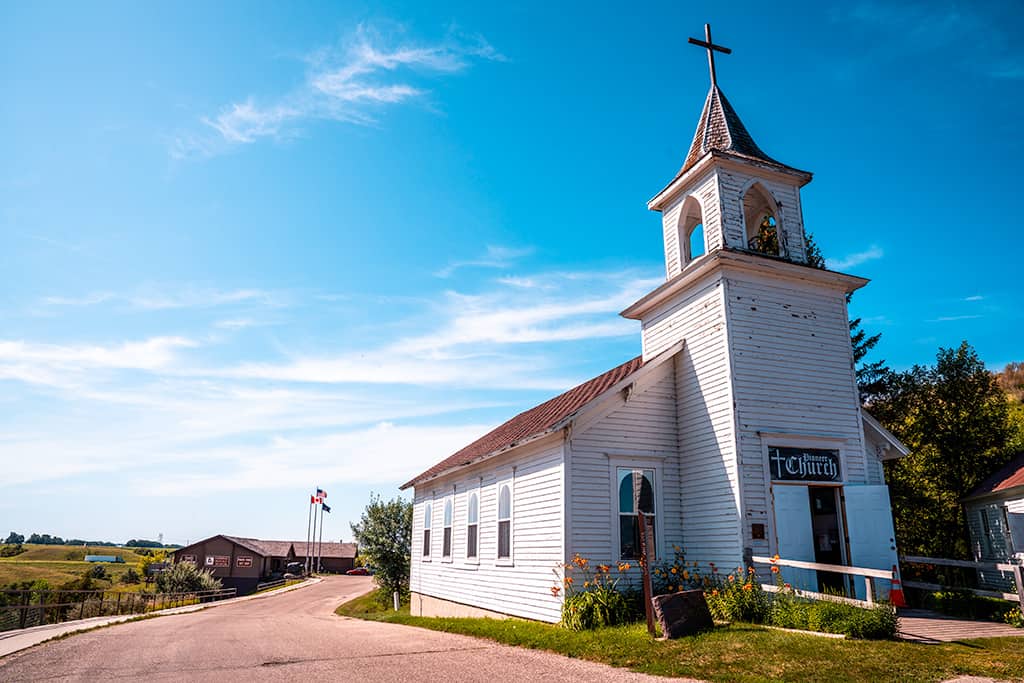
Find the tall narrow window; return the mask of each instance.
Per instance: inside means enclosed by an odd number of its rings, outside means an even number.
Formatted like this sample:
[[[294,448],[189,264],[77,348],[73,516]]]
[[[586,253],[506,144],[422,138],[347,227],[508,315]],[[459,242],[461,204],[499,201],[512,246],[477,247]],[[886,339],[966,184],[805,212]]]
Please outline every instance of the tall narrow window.
[[[651,530],[651,537],[655,536],[655,517],[654,470],[646,469],[618,468],[618,499],[620,559],[638,559],[640,555],[640,531],[638,511],[643,511],[648,520]]]
[[[430,557],[431,545],[431,529],[432,507],[431,503],[427,503],[424,508],[423,531],[423,549],[422,553],[423,557],[428,558]]]
[[[443,543],[442,554],[443,558],[450,558],[452,545],[452,502],[450,497],[445,503],[444,512]]]
[[[478,514],[479,510],[477,494],[474,492],[470,494],[468,501],[467,520],[467,558],[475,559],[478,555]]]
[[[512,506],[511,491],[508,485],[502,485],[500,489],[498,500],[498,550],[497,555],[498,559],[509,559],[511,556],[511,512]]]

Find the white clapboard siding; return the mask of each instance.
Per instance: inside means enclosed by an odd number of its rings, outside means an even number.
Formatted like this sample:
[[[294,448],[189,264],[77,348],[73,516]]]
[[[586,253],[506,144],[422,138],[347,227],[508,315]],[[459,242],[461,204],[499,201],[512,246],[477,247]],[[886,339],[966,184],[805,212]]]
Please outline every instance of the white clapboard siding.
[[[847,484],[868,484],[865,447],[853,366],[844,293],[752,276],[729,277],[726,292],[743,487],[744,518],[771,523],[770,485],[765,476],[764,445],[758,432],[830,436],[842,443],[843,478]],[[768,541],[753,541],[745,523],[745,541],[753,547],[755,554],[769,552]]]
[[[680,234],[680,224],[681,210],[687,198],[692,197],[696,198],[700,205],[707,252],[720,248],[722,243],[717,173],[710,172],[692,185],[692,190],[677,197],[662,213],[667,277],[670,279],[681,272],[683,265],[684,252],[680,240],[686,236]]]
[[[680,474],[680,510],[682,530],[681,544],[688,559],[728,566],[739,562],[742,556],[739,505],[739,478],[728,353],[724,292],[721,279],[709,279],[680,297],[653,310],[643,318],[645,358],[656,354],[681,340],[685,342],[674,363],[677,402],[676,409]]]
[[[552,571],[564,558],[563,529],[564,500],[563,487],[563,435],[559,432],[539,441],[519,447],[490,461],[416,486],[414,492],[413,542],[410,588],[413,592],[505,614],[550,622],[559,621],[561,602],[550,591],[557,578]],[[512,484],[512,539],[513,555],[511,563],[497,560],[497,503],[499,486],[507,482]],[[466,517],[469,494],[477,490],[480,496],[478,540],[479,561],[466,559],[467,541]],[[442,557],[444,500],[449,496],[454,500],[452,557],[449,562]],[[422,553],[424,505],[428,500],[433,504],[430,562],[424,561]]]
[[[672,545],[681,543],[679,474],[673,362],[668,360],[637,382],[628,400],[621,394],[612,397],[614,403],[573,429],[569,446],[570,480],[570,540],[566,555],[577,553],[597,563],[613,563],[619,560],[617,548],[618,509],[615,494],[617,466],[634,466],[656,469],[656,536],[662,558]]]

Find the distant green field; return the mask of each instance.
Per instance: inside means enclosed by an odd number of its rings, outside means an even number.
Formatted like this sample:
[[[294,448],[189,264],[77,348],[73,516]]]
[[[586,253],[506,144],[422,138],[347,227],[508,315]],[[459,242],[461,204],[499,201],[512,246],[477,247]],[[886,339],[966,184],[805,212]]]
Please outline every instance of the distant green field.
[[[112,590],[132,591],[137,590],[139,585],[123,584],[118,580],[129,567],[135,567],[141,558],[133,549],[101,546],[54,546],[25,544],[26,551],[14,557],[0,559],[0,585],[24,581],[47,580],[53,588],[79,577],[89,568],[97,564],[84,561],[84,555],[120,555],[125,563],[102,563],[113,581],[99,581],[97,587]]]

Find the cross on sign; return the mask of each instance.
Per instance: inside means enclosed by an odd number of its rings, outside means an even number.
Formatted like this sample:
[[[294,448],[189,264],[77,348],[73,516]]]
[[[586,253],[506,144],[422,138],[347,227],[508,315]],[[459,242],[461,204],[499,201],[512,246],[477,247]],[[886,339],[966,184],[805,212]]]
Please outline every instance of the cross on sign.
[[[716,87],[717,83],[714,56],[715,51],[721,52],[725,54],[731,54],[731,49],[723,46],[715,45],[712,41],[710,24],[705,24],[705,34],[706,40],[702,41],[692,37],[688,39],[689,43],[703,47],[707,49],[711,82],[712,87]]]

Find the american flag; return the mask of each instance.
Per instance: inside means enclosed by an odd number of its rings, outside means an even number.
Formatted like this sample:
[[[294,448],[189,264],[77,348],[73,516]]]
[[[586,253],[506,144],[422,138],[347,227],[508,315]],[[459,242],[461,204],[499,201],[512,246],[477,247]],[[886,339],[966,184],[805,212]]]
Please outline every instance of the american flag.
[[[317,488],[316,492],[316,496],[321,499],[321,501],[327,497],[327,492],[319,488]]]

